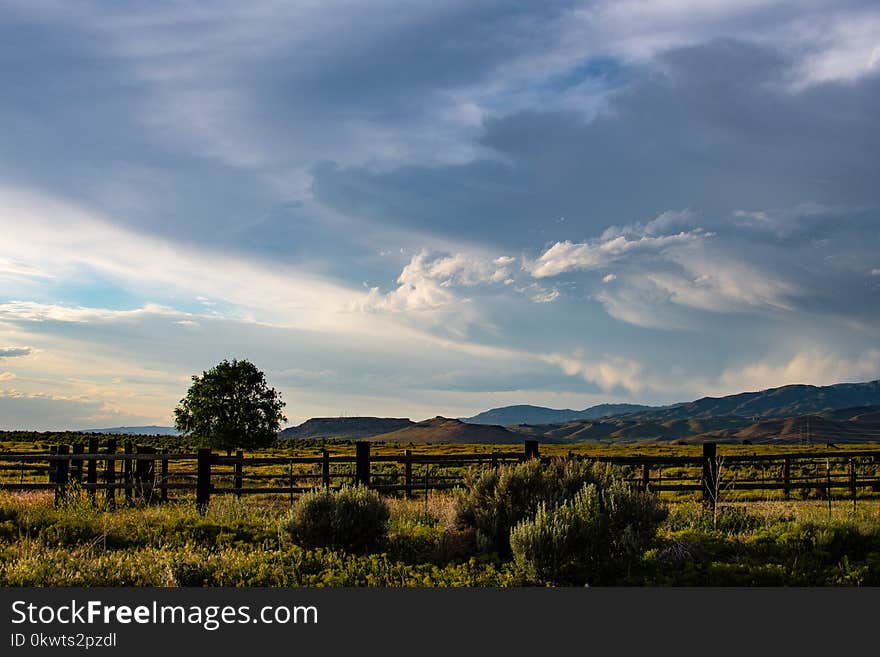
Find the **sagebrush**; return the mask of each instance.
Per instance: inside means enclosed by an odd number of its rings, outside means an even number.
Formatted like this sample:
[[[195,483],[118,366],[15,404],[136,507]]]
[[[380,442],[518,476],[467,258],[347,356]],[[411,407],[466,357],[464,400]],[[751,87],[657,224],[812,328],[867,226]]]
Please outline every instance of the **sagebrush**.
[[[635,490],[618,477],[608,477],[603,482],[587,484],[571,499],[553,508],[542,502],[533,518],[521,521],[511,530],[510,537],[513,559],[516,569],[529,581],[537,584],[576,585],[612,583],[620,574],[639,561],[656,536],[658,527],[667,515],[666,509],[653,494]]]
[[[286,530],[294,542],[305,547],[325,547],[340,548],[356,552],[363,552],[379,547],[387,536],[390,514],[387,504],[377,492],[361,486],[333,490],[325,489],[305,493],[293,508],[284,524]]]
[[[514,465],[507,465],[488,470],[478,470],[467,472],[464,489],[456,492],[456,521],[460,526],[473,528],[482,547],[487,550],[497,550],[503,557],[510,554],[509,534],[512,527],[522,520],[533,517],[542,504],[551,509],[572,497],[587,484],[600,482],[605,478],[607,469],[572,459],[554,459],[547,465],[535,459]]]

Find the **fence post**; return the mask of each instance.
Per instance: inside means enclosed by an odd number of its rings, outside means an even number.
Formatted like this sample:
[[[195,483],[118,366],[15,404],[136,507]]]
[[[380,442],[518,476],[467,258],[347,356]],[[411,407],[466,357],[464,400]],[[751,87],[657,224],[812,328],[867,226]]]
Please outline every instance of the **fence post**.
[[[109,507],[113,508],[115,505],[116,481],[115,460],[111,457],[105,461],[105,481],[108,485],[106,492],[106,501]],[[116,438],[108,438],[106,451],[108,455],[115,455],[117,447]]]
[[[848,466],[849,470],[849,482],[850,496],[852,500],[854,505],[855,505],[857,493],[857,488],[855,459],[850,457]]]
[[[525,440],[524,445],[524,459],[527,460],[535,459],[539,458],[539,441],[535,440]]]
[[[97,484],[97,460],[91,457],[87,464],[87,482],[90,486],[88,489],[88,494],[91,501],[94,502],[96,495],[96,490],[94,486]],[[98,453],[99,441],[97,437],[90,437],[89,441],[88,452],[92,457]]]
[[[138,497],[143,497],[148,494],[151,496],[155,483],[155,459],[137,459],[135,466],[135,473],[134,478],[136,486],[135,492]],[[145,446],[137,446],[135,454],[156,454],[156,448]]]
[[[499,464],[498,453],[493,451],[491,454],[491,458],[490,462],[492,469],[497,468]]]
[[[236,451],[236,460],[234,466],[234,473],[233,486],[235,490],[235,495],[237,498],[241,498],[241,490],[243,482],[243,452],[239,450],[240,451]]]
[[[198,448],[197,482],[196,499],[197,506],[201,512],[205,512],[208,506],[212,487],[211,482],[211,467],[213,455],[210,448]]]
[[[289,503],[292,507],[294,500],[294,462],[292,457],[288,462],[288,473],[289,495]]]
[[[828,507],[828,515],[830,520],[832,516],[832,491],[831,470],[830,459],[826,459],[826,488]]]
[[[123,471],[124,491],[126,503],[131,503],[133,491],[132,468],[132,462],[131,458],[126,458],[123,464]],[[124,452],[126,457],[130,457],[133,453],[133,445],[130,441],[126,441],[124,447]]]
[[[412,498],[412,452],[410,449],[406,449],[404,453],[404,466],[405,488],[405,494],[407,498]]]
[[[330,474],[330,457],[329,452],[326,448],[322,448],[322,486],[325,488],[329,488],[331,483]]]
[[[650,479],[650,466],[647,462],[642,465],[642,489],[645,493],[648,491]]]
[[[356,461],[355,484],[370,487],[370,443],[366,441],[356,441]]]
[[[160,498],[162,502],[168,502],[168,478],[169,470],[168,465],[169,463],[167,458],[168,452],[167,448],[162,450],[161,469],[161,481]]]
[[[83,464],[83,460],[79,459],[79,460],[71,458],[70,477],[73,481],[80,483],[82,480]],[[74,455],[80,455],[84,453],[84,445],[81,443],[76,443],[72,445],[71,454]]]
[[[55,483],[57,480],[57,467],[58,461],[51,459],[49,461],[48,479],[48,483]],[[50,456],[56,456],[58,452],[58,446],[53,444],[50,448]]]
[[[785,500],[789,500],[791,492],[791,465],[790,458],[786,457],[783,461],[783,469],[782,473],[783,477],[783,494]]]
[[[718,479],[717,464],[716,458],[717,452],[717,445],[714,443],[703,443],[702,448],[702,474],[701,478],[702,490],[702,499],[705,504],[709,504],[714,508],[716,503]]]
[[[57,505],[62,501],[65,496],[68,482],[69,468],[69,460],[66,458],[62,458],[56,461],[56,471],[55,504]],[[56,452],[58,457],[65,457],[68,453],[68,445],[59,445]]]

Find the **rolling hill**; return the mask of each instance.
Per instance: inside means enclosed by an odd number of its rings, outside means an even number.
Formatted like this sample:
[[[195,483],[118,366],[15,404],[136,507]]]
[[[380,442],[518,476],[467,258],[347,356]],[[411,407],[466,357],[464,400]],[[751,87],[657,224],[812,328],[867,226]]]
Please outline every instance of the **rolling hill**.
[[[627,413],[626,418],[642,421],[660,421],[727,416],[738,416],[750,418],[769,418],[792,417],[864,406],[880,406],[880,380],[863,383],[846,383],[821,387],[809,385],[791,385],[754,392],[747,392],[721,397],[705,397],[694,401],[661,408]]]
[[[587,408],[583,410],[561,409],[553,409],[539,406],[525,405],[517,405],[490,409],[468,418],[460,418],[465,422],[473,424],[483,424],[509,426],[520,424],[545,424],[581,420],[592,420],[608,416],[652,409],[656,407],[633,404],[622,404],[603,404]]]
[[[421,444],[448,443],[478,443],[491,444],[520,443],[523,439],[522,435],[509,430],[501,426],[480,424],[469,424],[456,419],[444,418],[439,416],[389,433],[374,436],[368,439],[374,441]]]
[[[664,420],[640,419],[629,416],[616,416],[597,421],[578,421],[547,425],[510,427],[511,431],[521,436],[554,442],[581,443],[703,442],[710,441],[764,443],[852,443],[880,441],[880,406],[837,409],[823,413],[758,420],[732,415],[718,417]]]
[[[318,438],[353,440],[368,438],[375,435],[387,433],[414,425],[412,421],[406,418],[350,417],[338,417],[334,418],[312,418],[297,426],[287,428],[278,433],[280,439]]]

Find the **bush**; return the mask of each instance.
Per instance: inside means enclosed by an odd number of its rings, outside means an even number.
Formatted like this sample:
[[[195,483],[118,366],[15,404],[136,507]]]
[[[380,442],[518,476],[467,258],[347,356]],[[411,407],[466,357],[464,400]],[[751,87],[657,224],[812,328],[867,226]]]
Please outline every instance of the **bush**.
[[[286,520],[284,527],[295,543],[307,547],[334,547],[356,552],[363,552],[379,546],[386,537],[390,513],[386,504],[377,493],[361,486],[345,487],[336,491],[324,490],[309,492],[303,495]]]
[[[470,471],[466,478],[466,488],[457,492],[455,501],[456,521],[459,527],[469,527],[475,530],[478,543],[482,549],[496,549],[503,557],[510,554],[509,532],[517,523],[534,515],[542,504],[549,510],[572,497],[587,484],[602,481],[604,472],[584,462],[569,460],[555,460],[544,466],[536,459],[516,465],[503,466],[489,470]]]
[[[516,569],[532,583],[562,585],[609,584],[635,560],[639,560],[656,535],[657,529],[666,516],[666,510],[654,495],[633,490],[621,479],[612,478],[603,483],[586,485],[570,500],[553,509],[542,503],[533,519],[520,522],[511,530],[510,539]]]

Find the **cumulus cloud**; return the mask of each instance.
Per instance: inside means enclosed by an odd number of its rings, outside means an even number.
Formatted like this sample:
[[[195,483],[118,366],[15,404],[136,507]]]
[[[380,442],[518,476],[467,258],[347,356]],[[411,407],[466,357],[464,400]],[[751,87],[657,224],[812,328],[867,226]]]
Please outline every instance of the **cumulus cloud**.
[[[661,254],[668,248],[675,245],[692,244],[705,238],[701,229],[669,235],[654,236],[644,235],[631,238],[624,234],[606,237],[587,243],[558,242],[546,250],[540,257],[526,265],[527,270],[536,278],[550,277],[577,270],[593,270],[603,268],[629,254],[638,253],[654,253]]]
[[[377,287],[371,287],[366,296],[356,301],[355,307],[362,310],[400,313],[410,311],[436,311],[457,305],[465,299],[456,294],[455,288],[473,288],[477,286],[496,284],[506,285],[512,282],[512,265],[516,260],[510,256],[488,258],[460,253],[449,255],[432,254],[424,249],[410,259],[397,278],[398,287],[383,295]]]
[[[550,278],[581,271],[598,271],[613,265],[616,271],[601,278],[602,284],[617,282],[613,288],[596,290],[593,295],[612,317],[643,327],[680,328],[689,324],[687,319],[669,311],[669,305],[716,313],[759,312],[782,312],[794,310],[799,298],[808,293],[791,272],[780,270],[780,262],[763,262],[749,253],[741,238],[721,229],[720,233],[707,231],[695,224],[701,216],[689,210],[664,212],[648,222],[608,227],[599,238],[580,243],[565,241],[555,243],[536,259],[526,262],[524,268],[535,278]],[[764,226],[770,221],[771,213],[739,211],[736,215],[740,220],[759,221]],[[800,208],[783,216],[828,218],[821,208]]]

